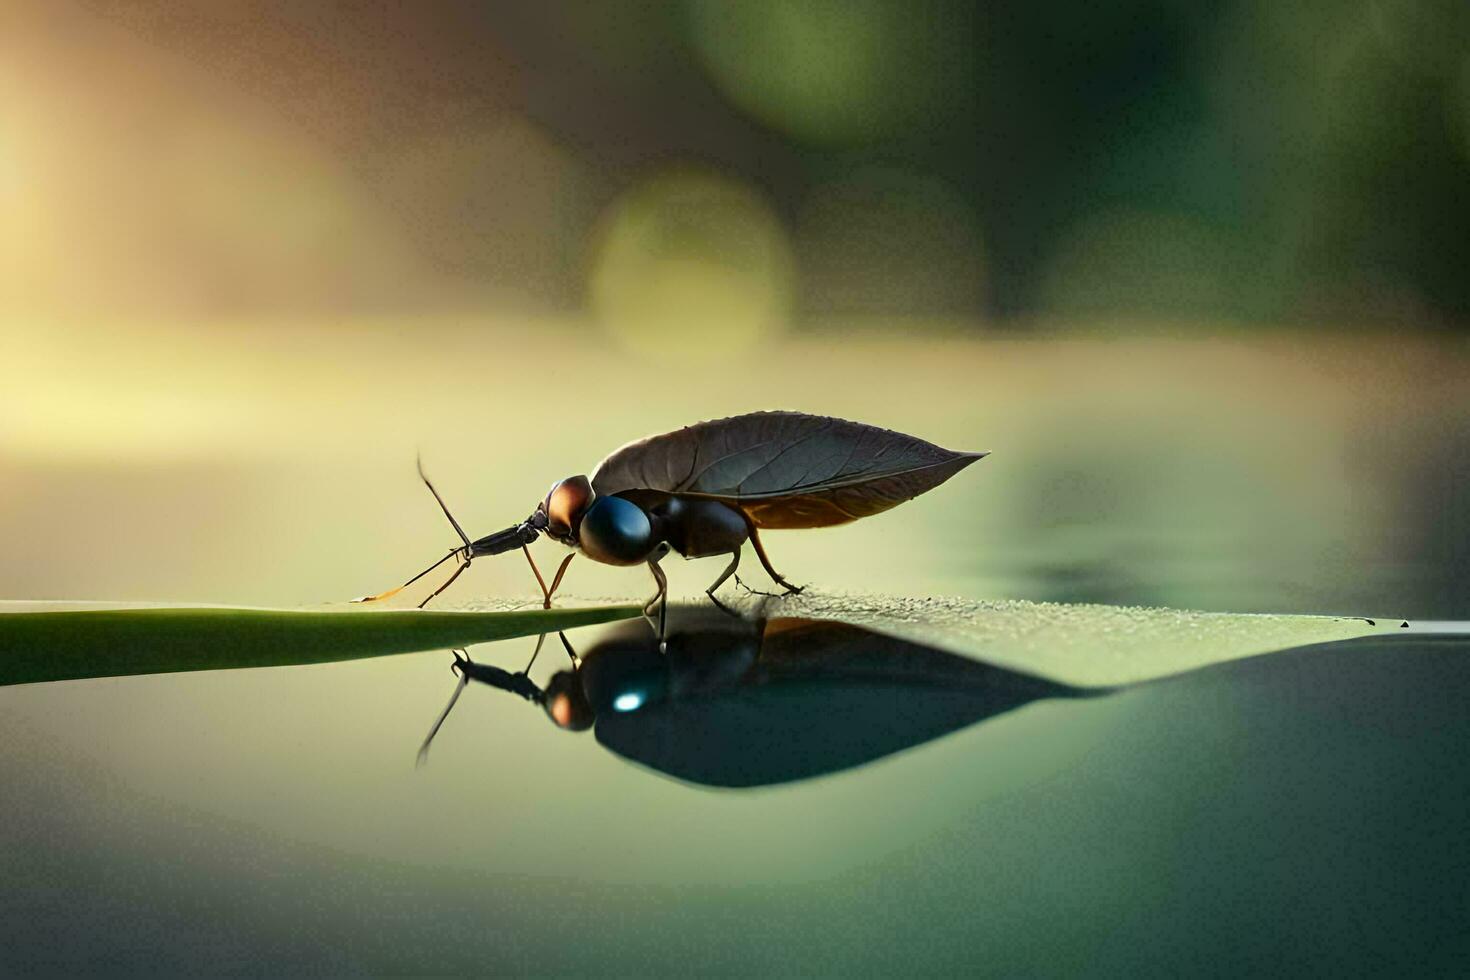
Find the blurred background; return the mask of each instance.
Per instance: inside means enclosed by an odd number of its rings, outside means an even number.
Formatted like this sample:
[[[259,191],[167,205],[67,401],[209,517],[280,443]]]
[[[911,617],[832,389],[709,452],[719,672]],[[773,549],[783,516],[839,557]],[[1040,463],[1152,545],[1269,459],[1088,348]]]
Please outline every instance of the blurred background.
[[[1470,618],[1470,8],[1460,0],[1354,0],[985,4],[886,0],[509,4],[7,0],[0,26],[0,596],[289,604],[342,599],[394,585],[453,541],[412,469],[418,450],[464,525],[481,534],[523,518],[553,480],[582,471],[629,438],[743,410],[789,408],[860,419],[994,456],[934,493],[881,518],[830,531],[771,535],[773,560],[791,579],[831,588],[1414,617]],[[643,573],[576,565],[568,589],[584,595],[644,595]],[[519,561],[476,565],[460,593],[535,591]],[[718,567],[675,567],[675,587],[701,589]]]

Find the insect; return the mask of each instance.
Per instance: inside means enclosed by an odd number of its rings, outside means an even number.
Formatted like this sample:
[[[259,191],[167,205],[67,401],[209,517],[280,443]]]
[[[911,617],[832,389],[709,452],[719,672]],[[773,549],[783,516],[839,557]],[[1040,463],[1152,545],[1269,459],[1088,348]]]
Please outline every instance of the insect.
[[[663,637],[667,605],[667,578],[658,563],[672,550],[687,559],[728,555],[729,563],[705,592],[718,604],[715,591],[736,573],[747,541],[770,578],[789,594],[801,591],[774,569],[759,534],[764,530],[828,527],[880,513],[937,486],[987,453],[954,452],[902,433],[835,418],[781,411],[755,413],[704,422],[630,443],[605,458],[590,476],[572,476],[557,482],[524,522],[471,541],[420,467],[420,474],[463,543],[396,589],[360,601],[385,600],[452,559],[458,563],[451,577],[420,604],[421,608],[449,587],[475,558],[521,549],[530,563],[548,608],[575,554],[614,566],[647,566],[658,588],[642,609]],[[543,534],[571,548],[548,587],[527,546]]]
[[[638,623],[627,623],[607,629],[570,668],[553,673],[543,688],[530,679],[527,668],[515,674],[457,653],[451,669],[459,677],[450,699],[418,751],[421,765],[465,687],[472,681],[511,693],[539,707],[559,730],[592,731],[597,742],[611,752],[684,781],[711,786],[752,787],[804,779],[856,766],[1006,713],[1036,700],[1104,696],[1110,689],[1073,687],[838,622],[788,618],[748,621],[705,610],[675,608],[666,643],[656,643]],[[558,635],[570,655],[573,648],[563,633]]]

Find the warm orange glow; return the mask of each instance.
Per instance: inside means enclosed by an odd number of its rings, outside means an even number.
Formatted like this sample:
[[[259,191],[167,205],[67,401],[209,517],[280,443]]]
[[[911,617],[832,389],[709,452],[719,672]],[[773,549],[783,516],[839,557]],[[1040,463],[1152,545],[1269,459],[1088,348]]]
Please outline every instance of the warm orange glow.
[[[392,597],[401,592],[404,586],[399,586],[376,595],[362,597],[352,601],[359,602],[370,602],[384,600]]]

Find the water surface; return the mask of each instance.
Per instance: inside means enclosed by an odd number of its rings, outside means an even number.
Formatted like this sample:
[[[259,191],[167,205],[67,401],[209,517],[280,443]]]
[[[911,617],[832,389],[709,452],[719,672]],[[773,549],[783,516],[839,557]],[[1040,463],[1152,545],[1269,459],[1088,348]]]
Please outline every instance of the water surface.
[[[1446,972],[1470,950],[1464,919],[1470,870],[1470,723],[1462,709],[1470,690],[1467,639],[1406,633],[1273,654],[1126,689],[1083,696],[913,651],[848,650],[843,685],[881,675],[880,708],[834,697],[848,717],[822,719],[808,730],[833,734],[919,705],[920,720],[947,719],[911,746],[818,776],[730,790],[620,756],[604,735],[560,731],[541,708],[484,685],[469,686],[423,767],[415,770],[414,751],[455,684],[447,655],[425,654],[343,664],[35,684],[0,690],[0,779],[6,787],[0,853],[6,876],[0,959],[6,969],[477,971],[708,973],[1158,972]],[[476,660],[518,669],[532,646],[526,639],[476,648]],[[532,675],[543,686],[568,660],[548,647]],[[758,719],[776,709],[747,689],[737,702]],[[722,683],[706,668],[682,705]],[[584,651],[598,643],[593,629],[571,634]],[[895,694],[904,671],[918,696]]]

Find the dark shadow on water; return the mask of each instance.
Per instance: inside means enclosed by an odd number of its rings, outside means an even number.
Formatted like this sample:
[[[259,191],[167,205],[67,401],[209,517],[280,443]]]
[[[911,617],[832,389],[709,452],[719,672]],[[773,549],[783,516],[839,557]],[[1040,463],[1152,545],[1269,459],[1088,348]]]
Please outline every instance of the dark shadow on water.
[[[0,760],[0,783],[14,804],[0,825],[0,857],[12,906],[0,920],[0,975],[115,972],[197,975],[201,963],[250,973],[763,975],[922,976],[1461,976],[1470,953],[1470,711],[1470,638],[1391,633],[1229,662],[1090,700],[1065,702],[1045,720],[1075,761],[1062,777],[1022,781],[994,793],[984,760],[956,752],[936,792],[896,804],[884,779],[805,801],[833,830],[761,822],[790,812],[744,796],[733,811],[664,795],[610,809],[601,797],[560,796],[583,833],[567,863],[529,875],[518,866],[446,867],[436,850],[425,864],[299,839],[289,823],[262,826],[146,799],[93,763],[75,772],[69,756],[38,766],[25,748]],[[716,655],[674,648],[660,704],[693,707],[732,687],[739,698],[816,674],[877,679],[894,691],[888,713],[915,674],[914,706],[930,705],[925,687],[973,687],[974,703],[1002,711],[1029,698],[1076,695],[1022,679],[915,651],[912,661],[864,654],[865,645],[824,644],[780,620],[749,634],[719,633]],[[748,848],[798,831],[821,843],[813,862],[767,882]],[[564,871],[607,847],[645,848],[661,878]],[[596,661],[609,669],[638,650],[640,637],[612,635],[607,645],[586,645],[587,674],[564,672],[582,692]],[[260,785],[327,807],[338,801],[311,782],[317,769],[286,769]],[[821,720],[801,734],[844,739],[868,717],[833,718],[825,696],[812,695]],[[895,817],[850,838],[840,823],[847,807],[869,804]],[[488,814],[476,808],[439,827],[476,847]],[[257,740],[246,738],[215,763],[250,777],[255,767]],[[659,827],[705,818],[712,832],[658,841]],[[422,818],[421,794],[407,793],[409,808],[386,815],[394,828]],[[745,758],[718,767],[748,775],[768,763]],[[545,695],[532,684],[524,692],[553,710],[565,686]],[[731,845],[719,831],[754,825],[753,833]],[[480,697],[476,708],[507,708],[513,699]],[[334,764],[360,765],[350,741]],[[579,722],[604,724],[588,705]]]
[[[840,623],[789,618],[749,622],[710,612],[681,611],[662,652],[643,623],[626,623],[583,651],[579,667],[557,673],[542,691],[525,677],[481,664],[461,665],[468,677],[542,704],[553,723],[568,730],[594,729],[597,742],[623,758],[686,782],[717,787],[755,787],[807,779],[859,766],[995,717],[1037,700],[1085,697],[1107,692],[1070,687]]]

